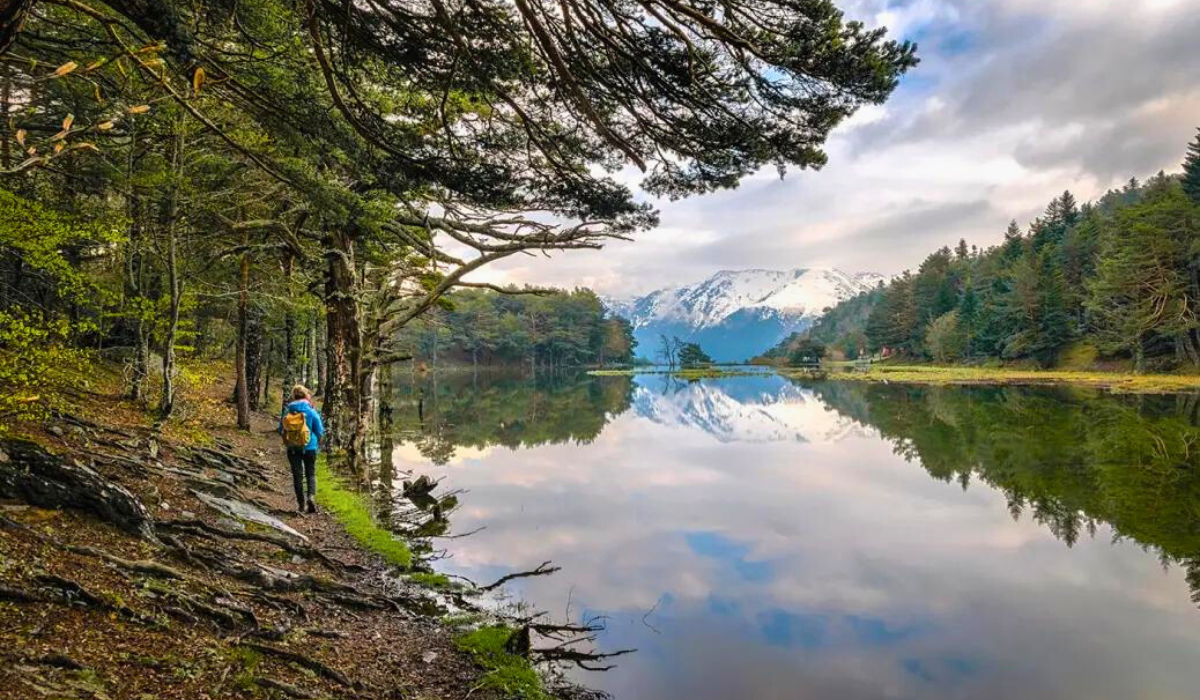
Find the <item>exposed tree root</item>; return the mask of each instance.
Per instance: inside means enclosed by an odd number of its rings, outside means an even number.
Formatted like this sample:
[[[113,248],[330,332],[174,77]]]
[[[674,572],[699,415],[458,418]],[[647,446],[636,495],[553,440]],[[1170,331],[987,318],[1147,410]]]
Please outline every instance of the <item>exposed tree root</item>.
[[[140,500],[124,487],[106,479],[91,468],[78,464],[70,464],[58,457],[47,452],[35,443],[23,440],[0,440],[0,496],[20,499],[33,505],[50,508],[68,507],[90,512],[130,533],[151,540],[156,539],[152,517]]]
[[[269,678],[263,677],[255,679],[255,684],[265,689],[278,691],[289,697],[301,700],[313,700],[320,697],[319,695],[302,689],[296,686]]]
[[[244,641],[240,645],[265,655],[273,656],[282,660],[297,664],[314,672],[345,687],[357,690],[362,690],[368,687],[363,683],[351,680],[343,674],[322,662],[294,651],[255,642]]]
[[[363,571],[363,567],[341,562],[326,555],[315,548],[294,542],[282,536],[265,533],[239,531],[223,528],[195,519],[188,520],[166,520],[157,522],[159,528],[208,538],[219,537],[239,540],[264,542],[275,546],[289,553],[303,557],[317,560],[336,572]]]

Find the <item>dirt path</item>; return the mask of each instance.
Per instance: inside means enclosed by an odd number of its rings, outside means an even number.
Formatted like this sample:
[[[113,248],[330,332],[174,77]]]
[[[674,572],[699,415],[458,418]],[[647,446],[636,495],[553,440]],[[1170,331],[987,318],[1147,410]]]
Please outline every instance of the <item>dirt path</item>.
[[[422,602],[402,588],[379,559],[359,548],[329,515],[297,516],[289,473],[270,416],[255,415],[251,434],[234,431],[231,411],[219,399],[227,389],[214,386],[193,407],[190,419],[157,431],[138,408],[112,395],[92,395],[72,412],[28,434],[68,470],[91,468],[108,484],[91,495],[112,500],[124,489],[146,509],[153,535],[138,537],[82,494],[76,508],[48,509],[29,504],[43,495],[0,501],[0,698],[349,698],[484,698],[500,696],[479,685],[483,672],[444,626],[416,611]],[[220,513],[219,507],[233,501],[253,506],[300,536]],[[0,469],[13,470],[30,444],[0,441]]]

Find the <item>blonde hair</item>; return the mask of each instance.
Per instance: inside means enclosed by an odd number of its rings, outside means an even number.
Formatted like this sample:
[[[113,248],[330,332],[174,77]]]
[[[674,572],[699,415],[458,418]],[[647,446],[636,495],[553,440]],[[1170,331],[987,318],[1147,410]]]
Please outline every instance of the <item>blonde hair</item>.
[[[301,400],[309,398],[311,394],[307,388],[300,384],[296,384],[293,388],[291,392],[293,400]]]

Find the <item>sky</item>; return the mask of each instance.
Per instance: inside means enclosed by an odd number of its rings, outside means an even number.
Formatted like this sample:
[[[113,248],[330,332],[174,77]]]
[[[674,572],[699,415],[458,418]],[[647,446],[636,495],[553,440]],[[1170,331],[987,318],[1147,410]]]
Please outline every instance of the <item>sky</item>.
[[[1185,148],[1200,124],[1200,0],[840,0],[847,15],[871,26],[887,26],[892,36],[917,41],[922,64],[907,75],[886,105],[866,107],[841,126],[827,143],[828,165],[819,171],[792,172],[781,180],[772,168],[745,179],[738,189],[675,202],[639,195],[661,210],[661,226],[599,252],[581,251],[505,260],[475,279],[569,287],[586,286],[606,295],[631,296],[666,286],[697,282],[722,269],[826,267],[891,274],[916,267],[931,250],[963,240],[982,248],[998,243],[1011,219],[1025,226],[1066,188],[1085,202],[1133,178],[1179,170]]]

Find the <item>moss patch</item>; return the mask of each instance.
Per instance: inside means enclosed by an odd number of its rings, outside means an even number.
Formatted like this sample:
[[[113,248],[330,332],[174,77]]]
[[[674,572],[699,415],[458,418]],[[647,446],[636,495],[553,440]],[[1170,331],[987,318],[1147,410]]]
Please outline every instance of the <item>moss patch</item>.
[[[544,690],[541,678],[528,660],[522,657],[508,652],[505,647],[514,633],[511,628],[498,625],[481,628],[458,636],[455,642],[459,648],[471,654],[475,660],[486,672],[481,683],[482,687],[497,691],[507,697],[525,700],[553,700],[551,696]]]
[[[389,531],[375,524],[369,506],[360,494],[344,484],[333,472],[325,455],[320,454],[317,461],[317,502],[333,514],[351,536],[366,548],[378,554],[391,564],[407,569],[412,563],[412,555],[408,546]]]

